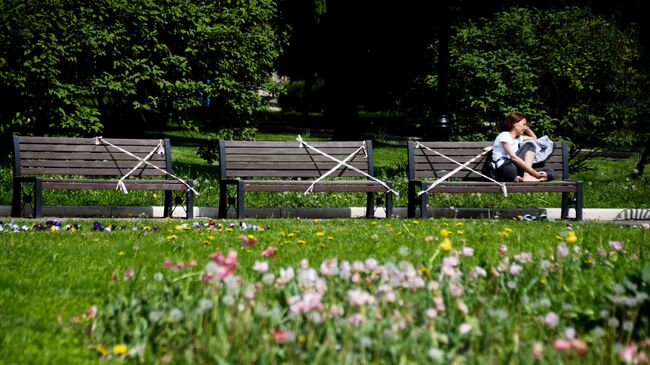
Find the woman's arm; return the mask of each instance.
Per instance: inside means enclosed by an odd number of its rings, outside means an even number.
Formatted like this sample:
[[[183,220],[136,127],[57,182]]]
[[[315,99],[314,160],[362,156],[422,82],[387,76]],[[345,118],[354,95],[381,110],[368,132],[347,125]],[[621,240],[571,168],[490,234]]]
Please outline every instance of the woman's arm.
[[[535,178],[540,179],[543,175],[538,172],[531,167],[533,166],[529,166],[519,157],[516,154],[508,143],[506,141],[502,142],[503,147],[513,162],[514,163]]]
[[[530,140],[537,139],[537,138],[534,132],[527,126],[526,125],[526,129],[524,131],[523,140]]]

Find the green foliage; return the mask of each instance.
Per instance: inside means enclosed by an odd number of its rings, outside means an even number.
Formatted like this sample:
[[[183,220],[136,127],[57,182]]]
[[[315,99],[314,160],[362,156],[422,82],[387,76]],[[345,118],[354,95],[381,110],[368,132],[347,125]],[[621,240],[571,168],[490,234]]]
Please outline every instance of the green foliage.
[[[271,0],[249,1],[216,1],[103,0],[91,2],[57,1],[28,2],[8,0],[0,2],[0,85],[4,103],[0,117],[0,133],[18,133],[82,135],[95,134],[108,129],[124,134],[138,132],[138,125],[166,121],[170,118],[183,120],[183,113],[205,105],[208,99],[220,118],[211,128],[216,129],[223,121],[241,123],[250,121],[255,113],[263,109],[264,101],[256,91],[270,82],[272,63],[279,51],[271,23],[276,7]]]
[[[458,27],[450,40],[450,73],[449,98],[454,124],[454,136],[459,139],[492,139],[500,128],[505,115],[514,110],[526,113],[534,131],[539,135],[545,134],[573,142],[577,147],[627,145],[637,142],[638,117],[648,109],[643,88],[644,77],[638,69],[639,49],[633,33],[621,30],[614,24],[583,9],[569,8],[563,11],[544,11],[514,8],[506,12],[498,13],[491,19],[476,23],[468,23]],[[428,81],[434,86],[438,81],[433,75]]]

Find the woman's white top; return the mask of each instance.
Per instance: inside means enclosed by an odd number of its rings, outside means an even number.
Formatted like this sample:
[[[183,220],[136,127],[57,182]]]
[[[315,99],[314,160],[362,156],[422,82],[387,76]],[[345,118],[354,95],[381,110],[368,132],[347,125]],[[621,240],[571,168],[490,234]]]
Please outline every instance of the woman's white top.
[[[516,152],[523,141],[523,136],[519,136],[515,138],[511,136],[510,132],[504,131],[499,134],[496,138],[493,145],[492,156],[492,160],[495,162],[496,168],[500,167],[504,162],[505,160],[510,158],[510,157],[504,148],[502,142],[506,142],[511,147],[512,151]]]

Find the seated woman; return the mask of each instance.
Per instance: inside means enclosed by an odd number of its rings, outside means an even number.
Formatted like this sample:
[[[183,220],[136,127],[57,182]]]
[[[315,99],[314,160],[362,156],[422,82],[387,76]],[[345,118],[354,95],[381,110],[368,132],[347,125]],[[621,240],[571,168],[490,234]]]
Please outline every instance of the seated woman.
[[[494,141],[492,153],[492,158],[495,164],[496,171],[495,172],[497,180],[507,182],[533,182],[546,181],[547,177],[545,172],[539,172],[532,168],[535,153],[535,149],[529,144],[525,144],[521,149],[520,146],[524,141],[537,138],[533,131],[528,127],[525,115],[515,112],[511,112],[506,118],[503,124],[502,131]]]

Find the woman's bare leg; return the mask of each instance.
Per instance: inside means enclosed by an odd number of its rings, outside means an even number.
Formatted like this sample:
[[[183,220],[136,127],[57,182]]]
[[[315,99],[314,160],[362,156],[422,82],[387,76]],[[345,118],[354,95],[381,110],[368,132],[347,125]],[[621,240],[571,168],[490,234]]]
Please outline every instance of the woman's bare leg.
[[[543,175],[540,179],[534,177],[525,171],[522,178],[522,181],[527,182],[532,182],[545,181],[548,179],[544,176]],[[531,151],[527,151],[524,157],[524,162],[525,162],[527,166],[532,166],[534,160],[535,154],[535,152]]]

